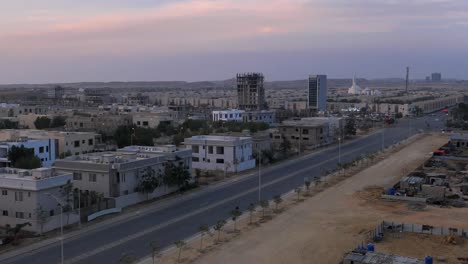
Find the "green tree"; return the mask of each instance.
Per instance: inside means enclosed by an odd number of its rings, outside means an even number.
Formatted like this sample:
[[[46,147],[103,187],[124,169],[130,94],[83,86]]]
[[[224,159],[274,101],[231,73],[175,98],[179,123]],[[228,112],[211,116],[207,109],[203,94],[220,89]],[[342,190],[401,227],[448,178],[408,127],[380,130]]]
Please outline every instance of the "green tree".
[[[297,195],[297,199],[299,202],[300,198],[300,195],[302,191],[302,188],[300,187],[296,187],[294,191],[295,191]]]
[[[307,191],[307,195],[309,195],[310,192],[310,188],[311,182],[307,177],[304,181],[304,185]]]
[[[50,128],[51,120],[51,119],[45,116],[39,116],[41,117],[37,117],[37,118],[34,122],[35,127],[38,129],[43,129]]]
[[[250,203],[249,208],[248,206],[249,216],[250,219],[249,222],[251,225],[253,221],[253,214],[255,213],[256,209],[256,207],[254,203]]]
[[[186,245],[186,243],[187,242],[181,240],[174,242],[174,243],[178,250],[178,256],[177,260],[178,264],[180,262],[181,254],[183,249]]]
[[[275,211],[278,211],[278,207],[280,203],[281,204],[283,202],[283,198],[282,200],[281,195],[275,195],[273,198],[273,200],[275,204]]]
[[[285,135],[282,135],[282,141],[279,148],[280,148],[280,152],[282,153],[283,158],[285,158],[287,157],[292,146],[290,141],[287,139]]]
[[[18,239],[19,239],[18,235],[24,227],[28,226],[32,226],[31,223],[27,222],[26,223],[18,224],[17,224],[13,227],[11,227],[8,223],[6,226],[6,233],[12,237],[13,244],[15,245],[18,243]]]
[[[131,145],[154,146],[153,138],[155,133],[155,129],[145,128],[141,128],[133,125],[131,126],[119,126],[115,131],[113,137],[117,144],[119,148],[123,148],[123,147]]]
[[[62,116],[55,116],[52,120],[50,124],[50,128],[53,128],[62,127],[66,125],[66,118]]]
[[[262,200],[261,202],[260,200],[260,205],[262,208],[262,217],[265,217],[266,208],[267,210],[269,207],[269,201],[267,200]]]
[[[203,249],[203,238],[209,231],[209,227],[205,225],[201,225],[199,228],[200,234],[200,249],[198,250],[202,251]]]
[[[18,127],[18,122],[10,121],[12,120],[4,119],[6,120],[1,120],[0,123],[0,129],[17,129]]]
[[[40,206],[35,210],[37,221],[37,222],[40,226],[40,235],[44,234],[43,233],[43,228],[46,223],[48,219],[49,215],[47,211],[43,209],[42,205],[38,205]]]
[[[161,180],[160,179],[153,168],[148,166],[144,171],[143,175],[142,175],[137,188],[139,192],[146,194],[146,200],[150,199],[149,198],[149,194],[151,193],[162,184]]]
[[[71,212],[72,212],[74,200],[74,194],[73,185],[72,183],[69,179],[66,184],[60,187],[60,190],[64,204],[61,205],[63,209],[63,212],[66,213],[67,217],[67,226],[69,223],[69,217]]]
[[[160,249],[159,243],[155,242],[157,241],[152,241],[150,244],[151,253],[152,259],[153,264],[154,264],[156,260],[160,255],[161,247]]]
[[[349,136],[356,135],[356,122],[354,118],[348,118],[346,121],[344,128],[345,135]]]
[[[167,162],[165,168],[165,173],[163,177],[163,181],[166,185],[171,186],[176,186],[180,189],[188,185],[189,182],[191,177],[190,178],[190,173],[187,168],[181,163],[180,162],[177,166],[172,162]]]
[[[238,230],[237,229],[237,222],[238,218],[242,215],[242,212],[241,212],[239,207],[237,206],[230,212],[233,222],[234,220],[234,231]]]
[[[138,259],[137,258],[137,257],[132,254],[126,254],[126,253],[122,255],[119,260],[119,263],[126,264],[131,264],[136,263]]]
[[[224,220],[218,220],[216,224],[213,228],[216,232],[217,230],[218,235],[217,237],[217,241],[220,241],[221,232],[226,223],[226,221]]]
[[[12,167],[24,169],[33,169],[41,167],[41,162],[39,158],[38,157],[34,155],[34,150],[32,149],[27,148],[23,146],[18,147],[16,146],[12,146],[9,151],[8,154],[8,159],[10,162]]]

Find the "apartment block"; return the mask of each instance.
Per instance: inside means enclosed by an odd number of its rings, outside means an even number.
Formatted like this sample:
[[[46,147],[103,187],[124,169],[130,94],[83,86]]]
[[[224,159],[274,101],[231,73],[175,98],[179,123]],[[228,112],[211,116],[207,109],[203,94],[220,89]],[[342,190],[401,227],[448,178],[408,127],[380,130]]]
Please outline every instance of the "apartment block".
[[[20,147],[24,147],[28,149],[32,149],[34,151],[34,155],[38,157],[41,161],[43,167],[51,167],[55,160],[56,156],[55,149],[56,151],[55,140],[51,139],[35,139],[23,138],[19,138],[14,141],[4,141],[0,142],[0,167],[10,167],[11,163],[8,158],[8,154],[10,150],[13,146]]]
[[[276,119],[276,112],[267,110],[253,111],[247,111],[235,109],[230,109],[228,110],[220,110],[212,111],[212,120],[215,122],[219,121],[250,122],[262,122],[266,123],[271,124],[275,123]]]
[[[139,113],[133,114],[133,124],[139,127],[146,128],[156,128],[158,127],[160,123],[173,124],[173,123],[175,119],[171,114],[170,112],[148,112],[144,113]]]
[[[183,166],[190,172],[192,167],[191,155],[191,151],[186,149],[179,149],[172,145],[166,145],[164,146],[131,146],[112,152],[101,152],[69,157],[56,161],[55,168],[59,171],[66,173],[72,173],[74,186],[82,191],[94,191],[103,194],[105,198],[114,199],[116,207],[123,207],[143,201],[148,197],[137,190],[141,177],[149,167],[159,174],[164,174],[164,168],[168,162]],[[161,196],[176,190],[165,186],[161,186],[148,196],[151,198]]]
[[[132,116],[129,114],[123,114],[119,115],[102,113],[98,114],[84,113],[75,113],[74,115],[66,119],[67,130],[71,131],[86,132],[92,132],[99,131],[108,135],[112,135],[119,126],[127,126],[132,124]]]
[[[308,108],[313,109],[317,111],[326,111],[327,88],[327,75],[310,75],[308,79],[308,88],[307,92],[308,96],[307,100],[308,104]]]
[[[49,231],[60,227],[60,216],[61,210],[56,198],[63,201],[65,197],[63,190],[63,186],[72,181],[72,174],[60,173],[50,168],[42,168],[31,170],[25,170],[13,168],[0,168],[0,214],[0,226],[4,226],[8,225],[13,226],[24,223],[30,223],[31,225],[24,228],[26,230],[39,233]],[[68,212],[63,216],[65,225],[68,218],[68,224],[72,224],[79,221],[78,215],[73,210]]]
[[[101,136],[98,134],[90,132],[76,132],[54,131],[19,129],[6,129],[0,131],[0,141],[13,141],[24,137],[32,139],[50,139],[55,140],[55,148],[56,157],[66,155],[64,154],[78,155],[94,151],[96,144],[101,142]]]
[[[194,169],[198,169],[212,171],[241,172],[255,167],[255,160],[252,155],[252,147],[253,142],[251,137],[216,136],[204,135],[200,135],[184,139],[184,144],[187,149],[191,149],[192,153],[192,165]]]

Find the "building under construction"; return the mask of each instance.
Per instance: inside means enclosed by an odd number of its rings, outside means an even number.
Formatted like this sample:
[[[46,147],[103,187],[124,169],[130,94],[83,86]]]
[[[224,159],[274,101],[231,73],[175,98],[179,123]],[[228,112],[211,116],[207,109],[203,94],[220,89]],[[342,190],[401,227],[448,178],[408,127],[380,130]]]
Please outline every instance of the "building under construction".
[[[259,73],[244,73],[242,74],[237,74],[237,83],[238,101],[238,105],[239,109],[246,110],[261,110],[266,108],[265,96],[265,92],[263,84],[264,80],[263,74]]]

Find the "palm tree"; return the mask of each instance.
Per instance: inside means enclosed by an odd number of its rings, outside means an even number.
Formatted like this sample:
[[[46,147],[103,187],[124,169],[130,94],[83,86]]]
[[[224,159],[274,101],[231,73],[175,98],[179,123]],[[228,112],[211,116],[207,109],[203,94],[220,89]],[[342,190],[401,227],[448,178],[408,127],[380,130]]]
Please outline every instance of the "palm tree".
[[[151,251],[153,264],[154,264],[156,259],[160,254],[160,248],[159,244],[155,241],[152,241],[150,244]]]
[[[205,234],[209,232],[209,227],[205,225],[201,225],[199,228],[200,234],[200,251],[202,251],[203,247],[203,238]]]
[[[252,224],[253,219],[253,215],[256,210],[256,207],[254,203],[250,203],[249,207],[248,208],[249,212],[250,220],[249,224]]]
[[[262,218],[265,217],[265,211],[268,207],[269,209],[269,201],[267,200],[262,200],[261,202],[260,200],[260,205],[262,208]]]
[[[178,252],[178,256],[177,261],[179,264],[180,260],[181,254],[183,248],[185,247],[186,243],[185,241],[181,240],[174,242],[175,246],[177,247],[179,251]]]
[[[221,232],[223,228],[226,223],[226,221],[224,220],[218,220],[215,226],[213,227],[218,233],[217,241],[221,240],[220,239]]]
[[[277,213],[278,209],[279,204],[283,202],[283,198],[282,200],[281,195],[275,195],[273,198],[273,200],[275,204],[275,210]]]
[[[237,219],[242,215],[242,211],[241,213],[239,206],[235,207],[235,209],[231,211],[232,220],[234,221],[234,231],[238,230],[237,229],[236,227],[237,221]]]

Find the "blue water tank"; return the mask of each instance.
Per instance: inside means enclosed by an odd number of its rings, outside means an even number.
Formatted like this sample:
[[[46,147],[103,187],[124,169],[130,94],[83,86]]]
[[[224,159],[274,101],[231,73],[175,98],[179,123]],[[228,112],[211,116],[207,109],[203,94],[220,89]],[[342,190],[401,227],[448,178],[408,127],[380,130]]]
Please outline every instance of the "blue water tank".
[[[393,187],[389,189],[388,194],[391,195],[395,195],[396,192],[395,187],[394,189]]]
[[[426,256],[425,259],[425,264],[433,264],[433,258],[430,256]]]
[[[374,244],[370,243],[367,245],[367,251],[372,252],[376,251],[375,250]]]

